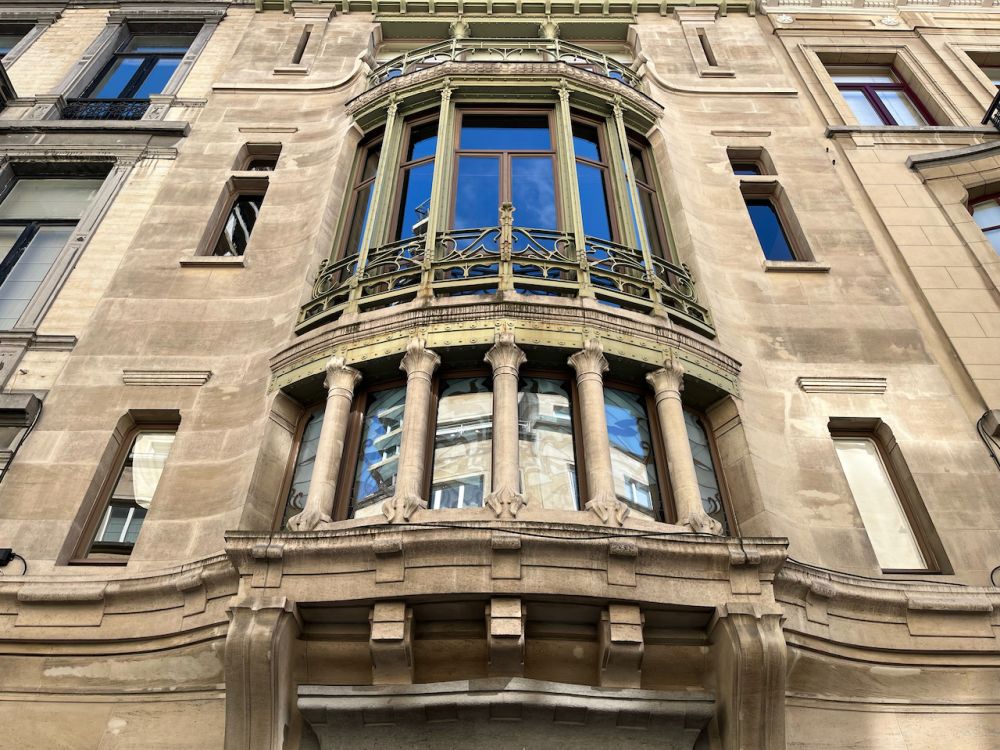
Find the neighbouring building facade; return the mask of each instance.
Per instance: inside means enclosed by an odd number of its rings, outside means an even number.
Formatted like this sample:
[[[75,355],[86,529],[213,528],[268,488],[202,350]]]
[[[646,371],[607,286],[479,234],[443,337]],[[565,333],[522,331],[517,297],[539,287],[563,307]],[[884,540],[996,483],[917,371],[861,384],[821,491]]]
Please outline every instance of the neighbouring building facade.
[[[1000,119],[993,104],[1000,80],[1000,8],[991,0],[759,0],[713,3],[640,0],[465,0],[211,1],[5,0],[0,10],[0,518],[0,565],[0,725],[9,748],[304,749],[416,747],[984,750],[1000,747]]]

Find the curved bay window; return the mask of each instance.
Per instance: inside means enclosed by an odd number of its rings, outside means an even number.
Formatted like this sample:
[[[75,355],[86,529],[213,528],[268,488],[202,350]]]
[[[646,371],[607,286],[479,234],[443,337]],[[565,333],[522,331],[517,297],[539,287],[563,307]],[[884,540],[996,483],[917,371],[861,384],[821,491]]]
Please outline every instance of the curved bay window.
[[[444,373],[435,377],[431,388],[436,397],[423,438],[426,463],[422,495],[430,510],[481,509],[494,486],[494,408],[493,378],[485,371]],[[517,447],[518,489],[529,509],[545,511],[579,511],[588,499],[583,443],[579,431],[584,421],[573,377],[558,371],[530,371],[520,376],[517,397]],[[666,448],[650,392],[611,381],[604,385],[604,405],[615,497],[629,507],[633,515],[659,521],[674,521],[674,502],[665,458]],[[402,385],[372,389],[355,397],[353,417],[347,433],[335,504],[334,519],[377,516],[395,490],[399,465],[406,387]],[[685,427],[705,513],[730,530],[713,444],[698,413],[685,408]],[[281,527],[304,507],[323,420],[323,404],[306,411]]]
[[[300,330],[350,311],[367,311],[422,298],[503,292],[590,298],[616,307],[669,317],[712,336],[706,310],[698,304],[687,270],[672,262],[672,243],[658,194],[656,172],[648,145],[628,127],[646,127],[624,119],[620,109],[571,108],[549,90],[550,102],[512,110],[443,95],[438,112],[424,110],[378,117],[380,130],[362,142],[340,232],[339,252],[317,278],[312,299],[303,307]]]

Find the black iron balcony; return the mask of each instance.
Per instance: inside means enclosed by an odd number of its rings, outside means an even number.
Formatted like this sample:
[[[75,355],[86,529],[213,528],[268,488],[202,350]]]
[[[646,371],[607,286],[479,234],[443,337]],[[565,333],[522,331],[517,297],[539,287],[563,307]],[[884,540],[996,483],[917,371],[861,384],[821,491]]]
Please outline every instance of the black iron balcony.
[[[312,299],[303,307],[300,317],[300,330],[333,320],[348,310],[366,311],[389,307],[416,299],[508,292],[539,296],[588,297],[613,307],[669,317],[682,325],[711,337],[715,335],[707,309],[698,303],[692,278],[686,268],[656,257],[648,269],[640,251],[599,238],[586,237],[581,249],[569,233],[518,227],[502,222],[500,226],[439,232],[432,244],[419,236],[374,248],[363,258],[356,254],[323,266],[314,285]]]
[[[145,99],[68,99],[61,113],[62,119],[71,120],[141,120],[149,106],[149,100]]]
[[[998,89],[982,121],[983,125],[990,123],[1000,131],[1000,89]]]
[[[367,79],[369,89],[396,78],[444,63],[455,62],[473,63],[492,62],[533,63],[563,63],[605,77],[618,80],[636,90],[640,89],[641,79],[630,67],[606,55],[581,46],[556,39],[451,39],[405,53],[374,68]]]

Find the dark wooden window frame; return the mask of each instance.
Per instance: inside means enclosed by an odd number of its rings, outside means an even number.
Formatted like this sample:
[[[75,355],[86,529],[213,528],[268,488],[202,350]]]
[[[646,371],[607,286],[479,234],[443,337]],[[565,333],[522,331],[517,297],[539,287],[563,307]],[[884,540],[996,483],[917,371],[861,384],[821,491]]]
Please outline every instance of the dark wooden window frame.
[[[651,196],[651,201],[654,211],[653,219],[655,226],[652,228],[656,235],[661,251],[657,253],[656,248],[650,247],[651,254],[664,260],[671,261],[672,247],[668,240],[668,234],[666,230],[663,207],[660,202],[660,192],[650,144],[633,134],[628,134],[628,141],[625,147],[628,152],[625,157],[631,160],[631,148],[638,150],[644,170],[650,181],[641,181],[636,174],[635,179],[637,190],[641,193],[645,192]],[[648,219],[643,213],[643,219],[649,232]],[[641,203],[634,208],[638,212],[643,211]]]
[[[81,531],[74,545],[69,559],[65,564],[76,565],[98,565],[121,566],[126,565],[131,555],[134,544],[127,554],[118,554],[111,557],[101,557],[92,551],[97,531],[109,505],[113,504],[112,495],[130,452],[138,435],[143,432],[168,432],[176,435],[179,431],[180,417],[178,413],[175,417],[165,418],[161,416],[157,419],[146,422],[142,417],[128,418],[131,426],[127,427],[112,455],[113,459],[104,471],[97,491],[84,520]]]
[[[566,218],[563,214],[561,203],[561,189],[559,177],[559,150],[554,107],[550,106],[507,108],[475,106],[458,107],[455,118],[454,147],[452,153],[452,181],[449,202],[448,226],[454,228],[456,207],[458,200],[459,159],[464,156],[473,157],[499,157],[500,161],[499,190],[501,203],[512,202],[511,163],[511,156],[552,156],[554,194],[554,205],[556,213],[556,231],[565,231]],[[550,150],[467,150],[461,148],[461,133],[463,120],[467,115],[509,116],[546,114],[551,144]],[[520,226],[515,207],[514,226]]]
[[[415,128],[428,123],[438,121],[438,111],[420,114],[407,119],[398,159],[397,174],[394,196],[393,208],[389,228],[392,234],[392,241],[403,239],[401,226],[402,214],[403,187],[407,173],[414,168],[435,162],[436,154],[425,157],[407,161],[406,156],[411,144],[412,133]],[[435,179],[437,170],[435,168]]]
[[[118,60],[124,58],[140,58],[144,60],[123,89],[119,96],[106,99],[110,101],[121,101],[125,100],[148,101],[148,99],[136,99],[134,95],[150,75],[159,59],[171,59],[182,60],[189,50],[190,46],[182,52],[133,52],[124,50],[136,36],[149,35],[174,36],[190,36],[193,42],[198,32],[194,29],[181,31],[176,30],[161,30],[130,29],[111,55],[109,59],[93,78],[82,93],[81,98],[90,99],[106,74],[113,69]]]
[[[833,65],[827,64],[827,72],[832,76],[836,68],[864,68],[888,70],[896,80],[896,84],[882,83],[862,83],[852,84],[833,81],[839,91],[860,91],[882,120],[884,125],[891,126],[899,126],[888,110],[877,95],[878,91],[902,91],[923,117],[927,125],[933,126],[937,124],[934,118],[913,90],[905,81],[893,65],[865,64],[853,64]],[[908,124],[902,127],[913,127]]]
[[[358,253],[360,248],[347,248],[351,235],[351,224],[357,209],[359,195],[370,185],[374,192],[374,186],[378,173],[378,166],[383,156],[381,151],[385,134],[379,130],[365,136],[358,145],[351,173],[351,178],[348,198],[345,202],[346,207],[339,233],[340,237],[338,251],[336,255],[337,261]],[[364,178],[364,168],[370,152],[374,149],[379,151],[379,158],[376,164],[376,169],[370,178]],[[366,227],[362,227],[362,233],[359,237],[359,242]],[[367,216],[365,221],[370,221],[372,216]],[[372,195],[370,200],[374,201],[376,196]]]
[[[607,130],[607,124],[605,120],[574,112],[571,117],[570,129],[577,122],[596,128],[599,141],[599,149],[604,158],[604,162],[596,162],[573,153],[574,160],[573,167],[574,178],[576,182],[576,188],[579,192],[579,180],[575,172],[576,163],[581,163],[600,169],[604,185],[611,233],[610,241],[624,245],[619,212],[616,206],[615,192],[611,167],[611,158]]]

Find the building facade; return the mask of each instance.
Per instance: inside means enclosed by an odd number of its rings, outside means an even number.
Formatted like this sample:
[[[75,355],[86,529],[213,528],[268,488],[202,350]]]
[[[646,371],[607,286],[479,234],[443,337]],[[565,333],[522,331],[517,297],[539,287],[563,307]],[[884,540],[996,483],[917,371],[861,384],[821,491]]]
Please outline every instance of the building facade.
[[[991,0],[770,0],[691,4],[662,0],[360,0],[250,3],[9,0],[0,4],[0,242],[0,544],[16,553],[0,568],[0,725],[14,748],[379,748],[396,746],[752,749],[1000,747],[1000,173],[1000,132],[990,119],[1000,77],[1000,13]]]

